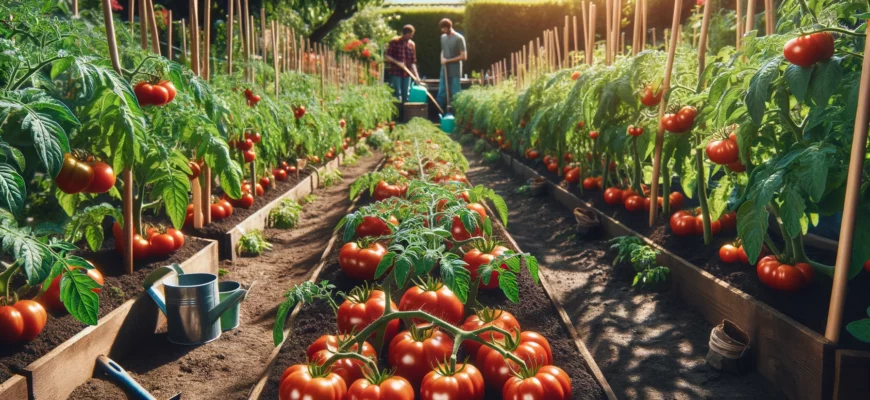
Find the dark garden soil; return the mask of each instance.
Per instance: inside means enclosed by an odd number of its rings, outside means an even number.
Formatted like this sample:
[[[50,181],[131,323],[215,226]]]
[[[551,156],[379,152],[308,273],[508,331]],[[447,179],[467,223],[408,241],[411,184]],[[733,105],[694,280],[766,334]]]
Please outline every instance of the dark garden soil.
[[[603,391],[594,379],[587,371],[586,365],[576,346],[558,317],[556,309],[541,287],[534,284],[528,273],[519,276],[520,304],[510,303],[499,291],[479,292],[478,301],[486,306],[502,308],[515,316],[523,330],[535,331],[545,336],[552,347],[555,365],[565,370],[572,380],[573,399],[601,399],[606,398]],[[327,304],[321,302],[304,306],[292,326],[291,332],[283,346],[260,399],[278,399],[279,379],[284,370],[291,365],[304,362],[307,347],[322,335],[334,333],[336,329],[336,316]],[[337,259],[340,246],[336,246],[331,252],[320,276],[319,280],[327,280],[336,285],[337,289],[346,292],[361,282],[349,279],[340,270]],[[494,237],[503,242],[507,242],[506,237],[499,227],[493,227]],[[501,395],[493,391],[488,391],[484,399],[501,400]],[[392,295],[395,303],[401,298],[401,292],[394,288]],[[384,354],[380,354],[382,367],[386,365]],[[464,359],[464,348],[459,355],[459,359]],[[480,178],[477,182],[488,182]]]
[[[520,247],[538,258],[544,274],[552,286],[554,300],[561,303],[614,391],[619,398],[668,399],[731,398],[753,399],[782,398],[781,394],[756,371],[741,377],[718,372],[706,366],[705,362],[711,325],[685,302],[669,292],[654,292],[631,287],[634,272],[629,265],[611,266],[613,254],[607,254],[608,244],[601,238],[581,240],[576,236],[574,218],[571,212],[549,197],[530,197],[514,190],[525,183],[502,165],[492,166],[483,164],[480,157],[466,151],[471,167],[467,174],[471,181],[484,182],[505,198],[510,212],[508,228]]]
[[[264,195],[255,197],[255,202],[253,206],[247,209],[239,207],[234,207],[232,215],[219,221],[214,221],[200,229],[195,229],[191,227],[185,228],[185,233],[189,233],[196,236],[217,239],[222,239],[227,232],[268,203],[292,189],[301,181],[311,174],[310,170],[299,171],[299,178],[294,174],[289,175],[285,181],[275,181],[270,189],[264,191]],[[220,197],[224,194],[220,187],[216,187],[213,191],[213,196]]]
[[[224,333],[217,341],[201,346],[181,346],[168,343],[164,329],[151,337],[118,362],[141,384],[157,398],[166,398],[182,391],[184,399],[246,399],[259,378],[273,349],[272,332],[276,310],[286,290],[308,278],[312,269],[318,262],[332,234],[333,228],[349,207],[348,186],[359,176],[373,169],[379,161],[378,156],[361,157],[355,166],[342,166],[343,181],[329,188],[320,188],[315,191],[316,200],[304,206],[299,226],[291,230],[266,229],[265,235],[274,246],[273,250],[254,258],[243,257],[233,261],[221,261],[222,280],[235,280],[246,286],[253,284],[252,289],[241,307],[239,328]],[[72,392],[71,399],[125,399],[123,391],[100,373]]]
[[[648,226],[647,211],[632,213],[619,205],[613,206],[605,203],[601,191],[586,191],[581,195],[576,185],[571,185],[569,191],[576,194],[599,210],[709,273],[772,307],[822,335],[825,331],[832,287],[832,280],[826,276],[820,275],[807,287],[795,293],[786,293],[774,290],[762,284],[758,278],[755,267],[739,263],[730,264],[722,262],[717,255],[721,246],[734,241],[737,232],[724,232],[715,238],[710,246],[704,245],[702,236],[679,237],[672,234],[666,219],[662,218],[652,227]],[[870,350],[870,344],[858,341],[844,330],[847,323],[867,317],[867,308],[870,304],[870,291],[865,289],[870,286],[870,273],[863,272],[848,282],[846,302],[844,306],[842,332],[838,347],[859,350]],[[813,260],[830,265],[834,263],[837,254],[806,246],[806,253]],[[522,162],[555,182],[562,181],[557,175],[547,172],[542,166],[523,159]],[[685,208],[694,207],[698,204],[687,201]]]
[[[114,249],[114,239],[110,238],[104,241],[103,248],[100,252],[80,252],[82,256],[91,261],[104,276],[105,283],[99,295],[100,305],[98,317],[103,317],[128,300],[136,297],[142,290],[142,283],[147,275],[155,268],[172,263],[180,263],[188,259],[205,247],[208,241],[187,236],[183,247],[169,257],[148,259],[137,262],[134,266],[135,270],[132,275],[124,275],[123,270],[123,259]],[[45,328],[35,340],[25,344],[5,346],[0,347],[0,382],[4,381],[20,370],[83,330],[88,326],[65,313],[50,314]]]

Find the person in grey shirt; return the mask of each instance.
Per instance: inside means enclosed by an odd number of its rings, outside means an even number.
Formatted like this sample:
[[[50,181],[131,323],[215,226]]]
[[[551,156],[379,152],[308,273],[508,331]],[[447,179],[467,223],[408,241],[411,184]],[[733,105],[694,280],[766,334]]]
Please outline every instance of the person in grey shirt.
[[[466,46],[465,38],[454,30],[451,19],[446,18],[441,20],[439,24],[442,32],[441,40],[441,62],[440,81],[437,99],[443,110],[446,109],[447,98],[445,89],[445,84],[449,84],[449,90],[451,98],[457,94],[461,89],[460,85],[461,71],[461,63],[467,59]],[[445,67],[447,72],[447,82],[445,82]]]

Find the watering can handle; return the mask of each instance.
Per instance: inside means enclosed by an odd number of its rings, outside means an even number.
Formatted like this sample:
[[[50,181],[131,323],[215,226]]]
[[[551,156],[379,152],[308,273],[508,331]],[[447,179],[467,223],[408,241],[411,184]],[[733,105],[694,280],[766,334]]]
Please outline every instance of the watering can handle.
[[[174,271],[178,275],[182,275],[185,273],[178,264],[173,264],[171,265],[163,266],[156,269],[148,275],[143,283],[143,287],[150,296],[155,302],[160,310],[166,315],[166,311],[165,300],[162,294],[157,291],[153,286],[166,275]]]
[[[221,316],[225,312],[230,308],[234,306],[245,298],[247,294],[248,290],[240,289],[227,297],[217,305],[211,310],[210,309],[208,317],[210,323],[215,323]]]
[[[156,400],[149,392],[136,382],[133,379],[122,367],[104,355],[99,355],[96,364],[101,367],[105,373],[114,379],[118,382],[123,384],[124,388],[128,390],[134,399],[141,400]]]

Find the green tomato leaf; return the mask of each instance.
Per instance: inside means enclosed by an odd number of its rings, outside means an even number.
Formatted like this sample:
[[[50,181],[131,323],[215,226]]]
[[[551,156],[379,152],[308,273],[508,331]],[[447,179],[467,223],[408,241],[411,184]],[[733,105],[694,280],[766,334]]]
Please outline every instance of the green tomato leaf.
[[[870,343],[870,318],[866,319],[863,319],[851,322],[846,326],[846,330],[854,337],[861,342]]]
[[[814,70],[814,67],[802,67],[791,63],[785,70],[784,77],[792,93],[800,103],[804,103],[809,88],[810,80]]]
[[[507,270],[502,270],[499,275],[499,286],[504,293],[507,299],[515,303],[519,303],[519,287],[517,281],[517,277],[515,273],[511,271]]]
[[[81,271],[72,271],[63,274],[60,287],[61,296],[61,300],[66,308],[74,318],[88,325],[96,325],[98,321],[99,297],[92,291],[101,287],[98,283],[93,280]]]
[[[8,164],[0,163],[0,205],[15,214],[20,214],[24,206],[26,195],[26,189],[24,180],[13,167]]]
[[[821,62],[816,64],[809,88],[809,93],[814,103],[818,106],[823,107],[827,105],[830,98],[838,88],[843,75],[843,70],[840,64],[841,58],[836,56],[827,61]]]
[[[745,100],[746,106],[753,122],[757,124],[761,124],[766,107],[766,103],[770,97],[771,91],[771,85],[776,77],[779,75],[779,66],[783,60],[783,56],[776,56],[765,63],[750,80],[750,84],[746,94]]]
[[[761,252],[764,238],[768,228],[768,216],[769,214],[764,205],[758,207],[751,199],[742,204],[737,213],[738,229],[738,236],[743,240],[744,249],[751,264],[755,264]]]
[[[780,214],[786,234],[792,238],[796,238],[802,233],[801,218],[804,214],[806,206],[803,199],[794,187],[790,185],[786,185],[783,193],[780,197],[781,201],[780,210]]]
[[[284,339],[284,329],[287,317],[296,304],[295,298],[290,296],[280,304],[277,311],[275,323],[273,326],[273,344],[276,346],[280,345]]]

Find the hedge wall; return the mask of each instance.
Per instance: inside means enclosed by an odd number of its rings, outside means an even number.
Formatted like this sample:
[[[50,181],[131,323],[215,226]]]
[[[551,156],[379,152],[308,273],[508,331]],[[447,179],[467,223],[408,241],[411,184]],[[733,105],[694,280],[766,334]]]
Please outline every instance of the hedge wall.
[[[468,0],[465,10],[466,36],[469,58],[465,73],[470,69],[476,71],[488,68],[493,63],[509,57],[510,53],[519,49],[530,40],[539,37],[544,30],[559,27],[559,40],[561,44],[565,16],[578,15],[578,23],[582,14],[579,1],[542,0],[532,0],[520,2],[508,0]],[[670,27],[672,12],[659,12],[664,9],[672,10],[672,0],[649,0],[648,7],[647,29],[656,28],[657,37],[662,38],[662,29]],[[596,0],[597,13],[596,30],[601,39],[607,26],[604,19],[605,7],[605,0]],[[624,16],[622,29],[630,43],[633,30],[632,19]],[[633,15],[634,1],[624,1],[623,16]],[[695,1],[684,1],[683,18],[689,17]],[[573,50],[573,31],[569,31],[570,47]],[[578,36],[582,43],[582,32],[578,26]]]
[[[441,33],[438,23],[443,18],[450,18],[454,24],[454,29],[460,32],[464,32],[464,9],[460,7],[433,7],[420,6],[416,7],[396,7],[386,8],[382,11],[388,20],[388,24],[399,33],[404,25],[409,24],[413,25],[416,31],[414,41],[417,46],[418,70],[422,76],[430,78],[437,78],[440,70],[440,39]]]

